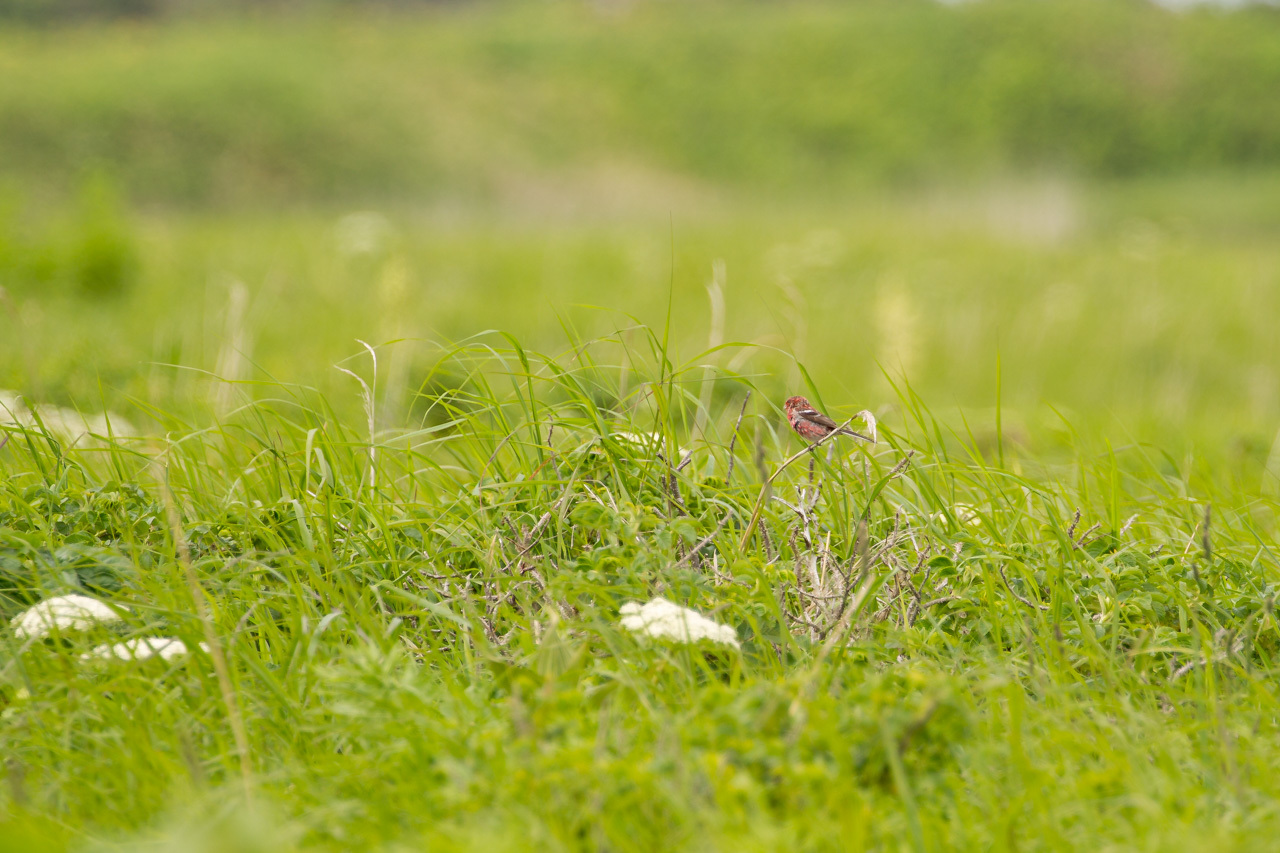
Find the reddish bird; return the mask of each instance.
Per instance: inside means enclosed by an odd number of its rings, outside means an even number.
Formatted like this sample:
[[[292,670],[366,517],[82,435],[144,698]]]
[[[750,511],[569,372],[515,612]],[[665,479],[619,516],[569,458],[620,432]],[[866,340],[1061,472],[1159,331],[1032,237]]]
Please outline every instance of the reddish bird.
[[[869,437],[845,428],[837,429],[837,423],[827,416],[819,412],[802,396],[792,396],[785,401],[784,408],[789,423],[796,433],[810,442],[816,442],[828,436],[834,431],[841,435],[847,435],[869,441],[873,441]]]

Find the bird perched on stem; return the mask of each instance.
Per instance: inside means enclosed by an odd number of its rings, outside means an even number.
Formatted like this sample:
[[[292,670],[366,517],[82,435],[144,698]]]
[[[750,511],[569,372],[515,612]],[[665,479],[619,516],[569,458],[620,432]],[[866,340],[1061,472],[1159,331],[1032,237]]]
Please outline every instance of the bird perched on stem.
[[[819,412],[802,396],[792,396],[785,401],[784,410],[789,424],[798,435],[811,442],[817,442],[834,432],[840,435],[846,435],[874,443],[872,438],[845,428],[838,428],[838,424],[827,416]]]

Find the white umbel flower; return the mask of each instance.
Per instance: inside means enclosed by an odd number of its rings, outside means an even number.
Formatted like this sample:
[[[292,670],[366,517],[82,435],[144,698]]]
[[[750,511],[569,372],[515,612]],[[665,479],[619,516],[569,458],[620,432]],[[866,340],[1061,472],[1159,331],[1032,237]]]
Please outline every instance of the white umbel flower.
[[[620,624],[624,629],[656,638],[691,644],[704,639],[738,648],[740,647],[735,630],[730,626],[713,621],[690,609],[679,606],[659,596],[643,605],[635,602],[624,604],[620,610]]]
[[[168,660],[188,654],[190,649],[179,639],[170,637],[148,637],[129,640],[118,643],[100,645],[82,656],[82,660],[108,660],[139,661],[154,657]],[[199,648],[206,649],[206,645],[201,643]]]
[[[119,614],[105,603],[89,596],[71,594],[45,599],[15,617],[11,623],[17,638],[41,638],[51,633],[85,629],[97,624],[107,623],[120,620]]]

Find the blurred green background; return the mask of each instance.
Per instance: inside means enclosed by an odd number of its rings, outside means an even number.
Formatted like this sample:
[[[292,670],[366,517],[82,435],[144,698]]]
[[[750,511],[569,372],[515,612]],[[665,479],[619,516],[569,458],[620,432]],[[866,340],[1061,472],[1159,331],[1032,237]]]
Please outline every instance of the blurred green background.
[[[778,397],[798,386],[800,359],[833,407],[885,409],[894,397],[883,373],[905,377],[936,411],[990,419],[999,391],[1014,438],[1035,445],[1072,424],[1176,449],[1200,442],[1266,466],[1280,413],[1275,325],[1280,300],[1280,10],[1266,6],[1174,12],[1147,2],[790,2],[304,3],[221,5],[155,1],[0,0],[0,386],[49,403],[116,409],[145,424],[139,400],[174,412],[209,408],[209,376],[309,383],[359,406],[353,383],[331,367],[369,342],[384,352],[383,393],[411,419],[413,397],[444,342],[499,328],[548,351],[640,321],[661,326],[671,297],[673,337],[687,360],[715,341],[753,341],[775,349],[721,352],[708,360],[751,376]]]

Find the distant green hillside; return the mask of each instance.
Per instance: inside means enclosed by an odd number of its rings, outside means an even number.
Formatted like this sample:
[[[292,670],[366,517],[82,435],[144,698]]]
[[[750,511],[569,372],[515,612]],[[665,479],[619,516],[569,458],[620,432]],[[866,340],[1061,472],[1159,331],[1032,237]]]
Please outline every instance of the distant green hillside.
[[[521,176],[620,167],[736,189],[805,192],[1043,168],[1099,177],[1280,166],[1280,10],[1171,14],[1142,2],[986,2],[947,7],[930,1],[863,3],[650,3],[612,14],[588,4],[441,6],[397,13],[302,15],[112,24],[93,27],[0,30],[0,182],[40,191],[72,189],[89,170],[111,172],[136,201],[186,204],[271,202],[399,195],[480,197]]]

